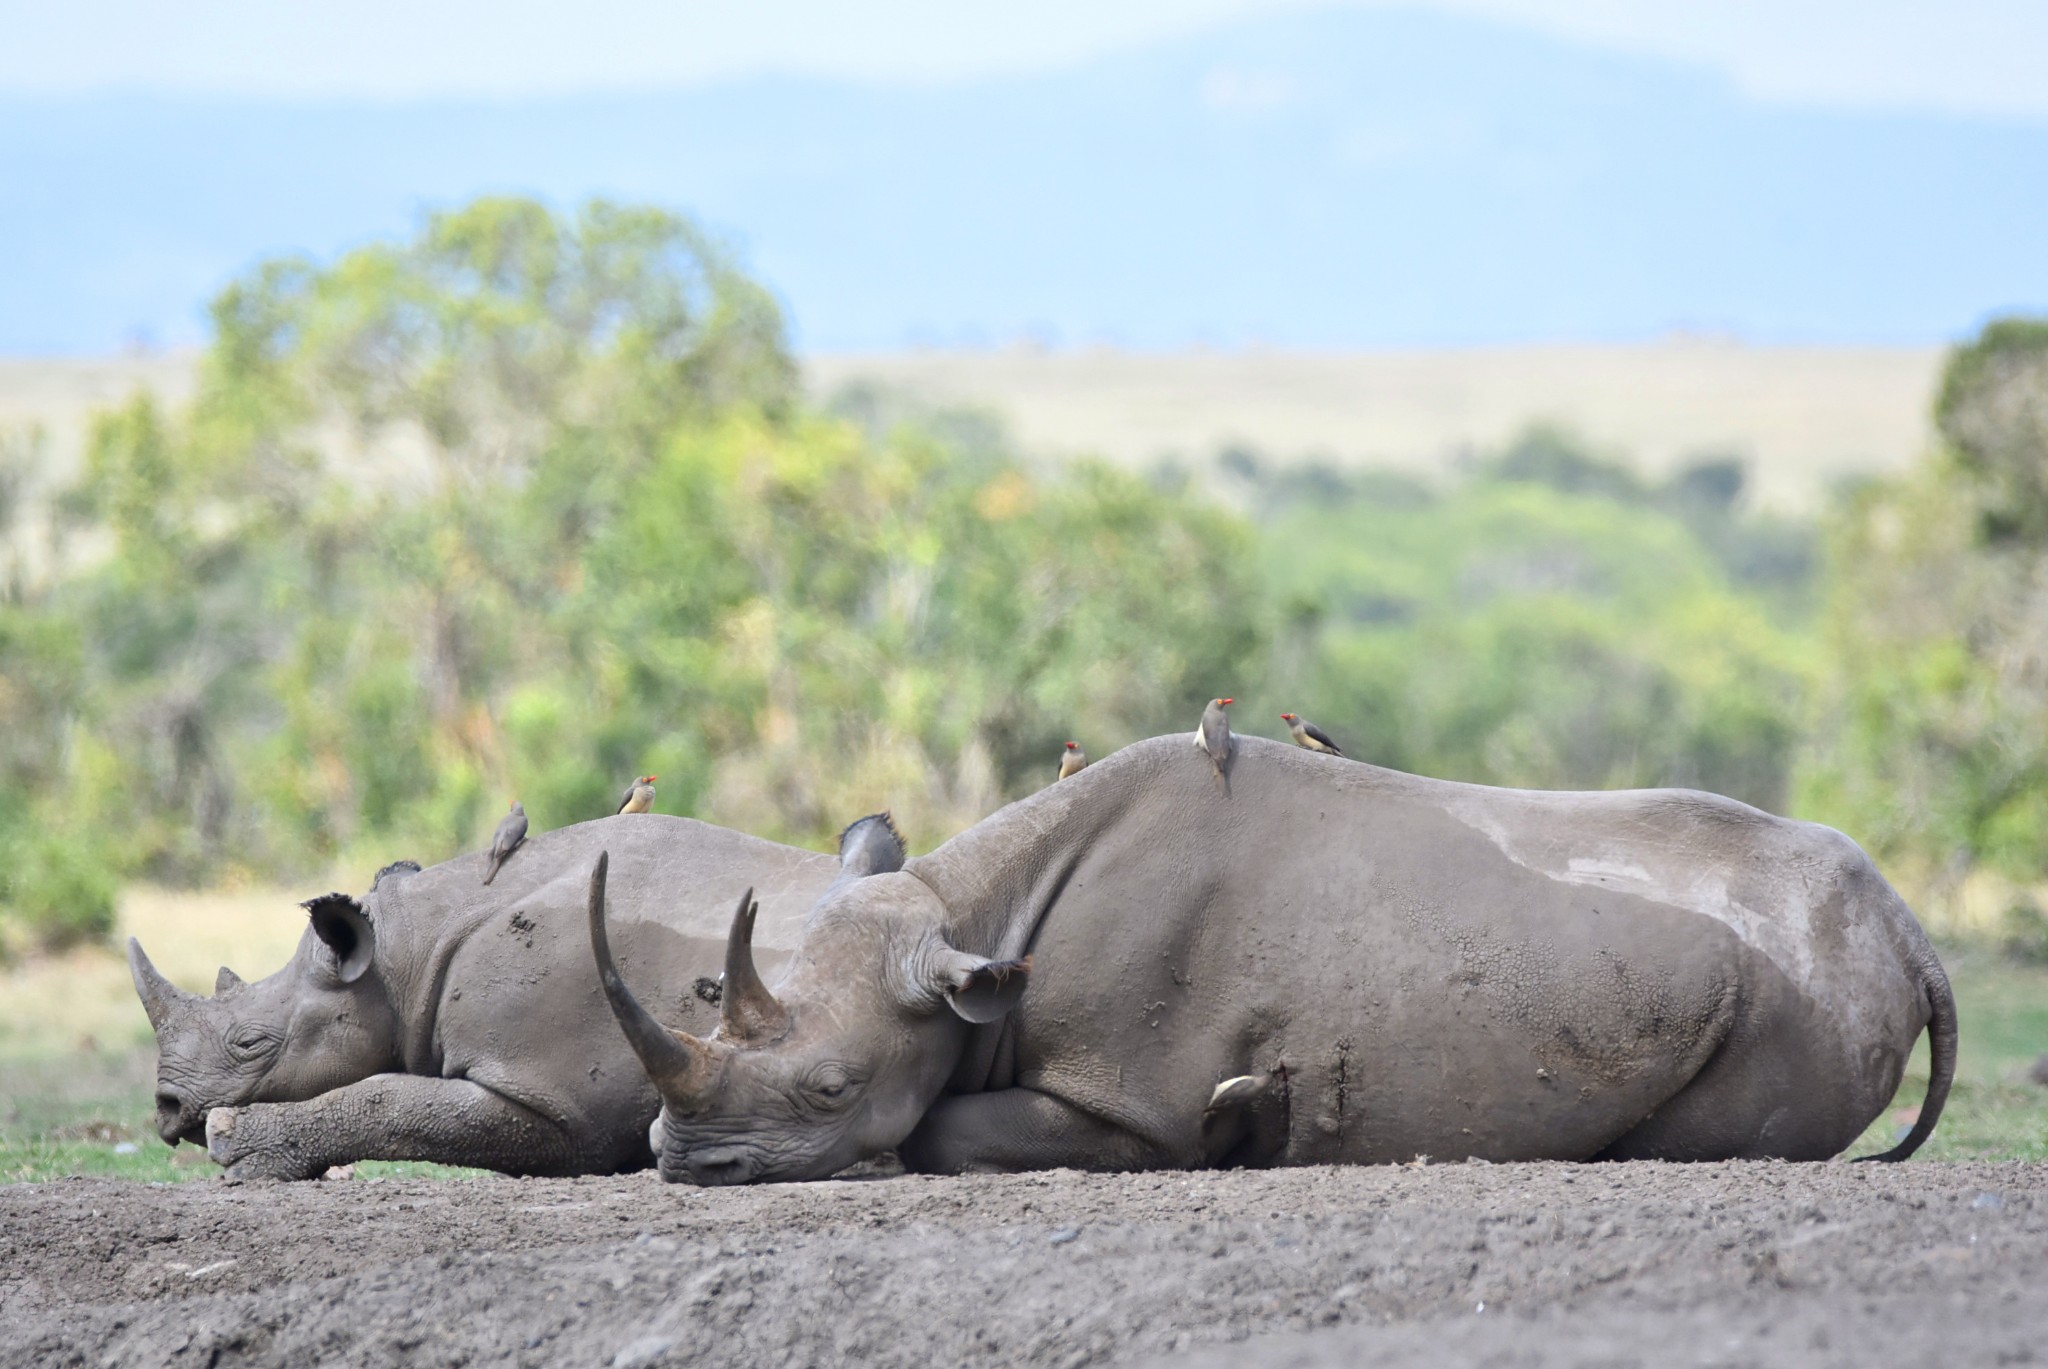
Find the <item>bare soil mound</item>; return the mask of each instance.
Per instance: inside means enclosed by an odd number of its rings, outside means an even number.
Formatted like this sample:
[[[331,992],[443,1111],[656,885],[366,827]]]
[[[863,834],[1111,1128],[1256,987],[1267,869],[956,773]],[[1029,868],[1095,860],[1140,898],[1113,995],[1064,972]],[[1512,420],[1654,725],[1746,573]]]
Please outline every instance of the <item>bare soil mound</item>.
[[[600,1180],[142,1185],[92,1179],[0,1188],[0,1362],[10,1365],[935,1364],[1275,1363],[1292,1365],[2013,1363],[2048,1358],[2048,1165],[1927,1163],[1903,1165],[1477,1165],[1111,1176],[1067,1172],[953,1179],[899,1178],[710,1191],[664,1186],[650,1174]]]

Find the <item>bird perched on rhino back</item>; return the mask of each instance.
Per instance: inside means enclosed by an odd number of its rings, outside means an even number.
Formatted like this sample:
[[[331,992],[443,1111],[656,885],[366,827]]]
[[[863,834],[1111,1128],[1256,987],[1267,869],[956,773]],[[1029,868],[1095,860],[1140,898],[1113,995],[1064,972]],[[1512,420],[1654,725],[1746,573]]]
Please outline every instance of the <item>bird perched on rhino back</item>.
[[[616,814],[645,813],[650,811],[656,794],[655,785],[656,775],[645,775],[637,778],[623,795]]]
[[[503,865],[525,840],[528,832],[528,819],[521,802],[514,801],[496,829],[487,858],[487,870],[482,881],[483,885],[490,885]]]
[[[1067,741],[1059,761],[1057,779],[1065,779],[1076,773],[1088,764],[1088,758],[1077,742]]]
[[[1226,709],[1235,700],[1231,698],[1217,698],[1211,700],[1206,707],[1200,724],[1193,737],[1194,745],[1205,752],[1211,761],[1219,786],[1228,787],[1223,768],[1233,749],[1231,730]]]
[[[1309,750],[1342,757],[1345,753],[1328,734],[1314,724],[1291,713],[1283,713],[1279,716],[1288,726],[1291,736],[1298,745]]]

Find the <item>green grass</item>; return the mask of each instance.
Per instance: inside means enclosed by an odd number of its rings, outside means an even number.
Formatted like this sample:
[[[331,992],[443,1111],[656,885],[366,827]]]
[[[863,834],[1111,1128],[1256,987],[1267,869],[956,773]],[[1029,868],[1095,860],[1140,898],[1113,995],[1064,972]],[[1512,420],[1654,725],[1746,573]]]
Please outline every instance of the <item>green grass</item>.
[[[154,1049],[121,1052],[75,1051],[40,1059],[0,1056],[0,1183],[45,1181],[77,1176],[112,1177],[149,1182],[171,1182],[214,1177],[221,1172],[196,1145],[167,1148],[155,1133],[152,1120]],[[463,1178],[481,1176],[485,1171],[421,1163],[369,1161],[356,1165],[356,1178]]]
[[[219,1172],[196,1146],[165,1147],[154,1133],[152,1121],[153,1048],[0,1054],[0,1183],[49,1180],[86,1175],[166,1182],[212,1177]],[[1988,950],[1966,947],[1945,949],[1944,957],[1957,993],[1962,1033],[1958,1077],[1938,1130],[1919,1156],[1934,1160],[2015,1159],[2048,1160],[2048,1089],[2027,1080],[2033,1060],[2048,1050],[2048,967],[2018,965]],[[1923,1039],[1894,1104],[1867,1132],[1852,1153],[1867,1154],[1888,1148],[1926,1092],[1927,1050]],[[427,1164],[363,1162],[356,1177],[471,1177],[483,1172]]]

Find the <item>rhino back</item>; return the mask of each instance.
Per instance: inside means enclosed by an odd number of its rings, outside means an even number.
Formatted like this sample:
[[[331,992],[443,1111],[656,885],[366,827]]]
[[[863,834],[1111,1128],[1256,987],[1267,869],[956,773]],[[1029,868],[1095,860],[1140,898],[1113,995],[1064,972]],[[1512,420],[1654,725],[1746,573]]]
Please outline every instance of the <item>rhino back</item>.
[[[1072,835],[1077,849],[1038,877],[1045,894],[1031,938],[1034,979],[1001,1047],[979,1052],[986,1062],[1015,1061],[1010,1081],[1049,1090],[1164,1142],[1191,1138],[1208,1090],[1222,1077],[1286,1066],[1291,1118],[1288,1160],[1391,1160],[1419,1153],[1586,1157],[1634,1126],[1701,1069],[1725,1040],[1766,1017],[1805,1019],[1818,1060],[1853,1055],[1872,1034],[1909,1044],[1920,1023],[1895,944],[1896,910],[1859,880],[1869,864],[1841,838],[1709,796],[1680,793],[1550,794],[1450,784],[1311,755],[1256,738],[1240,738],[1226,795],[1184,738],[1141,743],[1061,784],[1064,807],[1015,815],[1026,829]],[[1832,999],[1847,990],[1871,991],[1845,1025]],[[942,885],[950,876],[944,847],[925,869]],[[984,846],[974,861],[1002,860],[1001,843],[967,843]]]
[[[501,907],[566,878],[586,880],[600,852],[612,853],[612,916],[657,921],[677,931],[724,940],[739,894],[751,885],[762,907],[755,934],[765,945],[791,946],[817,893],[837,874],[836,859],[689,819],[660,814],[630,814],[600,819],[537,834],[525,841],[491,886],[480,883],[488,862],[485,853],[469,853],[383,886],[391,912],[431,940],[448,927],[466,924],[482,911]]]

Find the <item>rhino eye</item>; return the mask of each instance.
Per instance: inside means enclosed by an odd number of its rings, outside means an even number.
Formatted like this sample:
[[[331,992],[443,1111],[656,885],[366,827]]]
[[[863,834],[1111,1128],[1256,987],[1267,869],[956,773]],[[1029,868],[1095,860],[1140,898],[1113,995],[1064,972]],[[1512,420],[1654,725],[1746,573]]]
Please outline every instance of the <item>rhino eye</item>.
[[[851,1071],[837,1062],[825,1062],[814,1069],[804,1083],[806,1091],[817,1102],[829,1106],[844,1102],[851,1094],[857,1081]]]
[[[269,1033],[253,1028],[243,1028],[229,1037],[228,1044],[231,1053],[243,1060],[256,1058],[268,1052],[275,1043],[275,1037]]]

